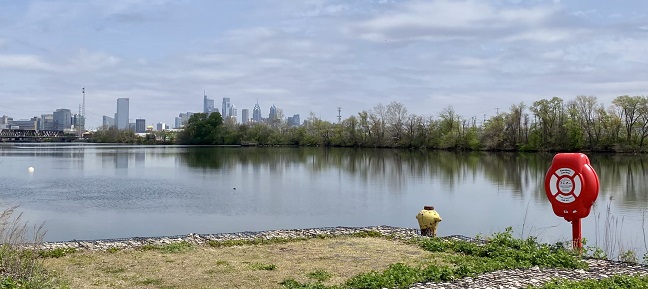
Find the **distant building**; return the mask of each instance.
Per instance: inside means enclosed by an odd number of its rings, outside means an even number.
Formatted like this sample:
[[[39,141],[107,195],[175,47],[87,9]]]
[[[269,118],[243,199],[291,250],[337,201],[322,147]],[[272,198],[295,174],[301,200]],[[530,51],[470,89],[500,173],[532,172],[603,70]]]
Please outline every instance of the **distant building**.
[[[103,118],[103,122],[102,124],[104,129],[108,129],[114,127],[115,124],[114,119],[115,118],[109,117],[104,115]]]
[[[116,115],[115,122],[117,129],[123,130],[126,129],[130,129],[129,124],[129,98],[118,98],[117,101],[117,111]]]
[[[203,109],[203,113],[208,114],[208,115],[213,112],[215,111],[214,108],[214,101],[213,99],[209,99],[205,93],[204,92]]]
[[[10,121],[11,121],[14,119],[5,115],[4,114],[1,118],[0,116],[0,125],[9,125]]]
[[[146,123],[145,119],[136,119],[135,126],[135,132],[138,133],[145,133],[146,131]]]
[[[174,122],[174,129],[178,129],[183,127],[182,120],[183,119],[179,116],[177,117],[175,117]]]
[[[41,119],[39,127],[40,130],[55,130],[54,119],[54,118],[53,114],[42,114],[41,117]]]
[[[242,115],[241,120],[242,124],[247,124],[249,121],[249,109],[242,109]]]
[[[275,105],[273,104],[270,108],[269,116],[268,118],[270,122],[273,122],[278,118],[277,113],[277,109]]]
[[[228,113],[228,118],[231,119],[232,122],[235,123],[237,122],[237,108],[233,105],[231,105],[231,106]]]
[[[11,123],[11,127],[14,128],[24,130],[36,130],[39,126],[40,119],[38,117],[34,117],[28,120],[13,120]]]
[[[136,123],[129,123],[128,126],[128,130],[132,131],[134,132],[136,128]]]
[[[298,114],[296,114],[291,117],[288,117],[288,125],[291,126],[299,126],[300,124],[300,115]]]
[[[221,116],[222,114],[223,119],[225,119],[231,115],[230,113],[231,111],[232,105],[230,99],[231,98],[223,98],[222,105]]]
[[[252,121],[257,123],[261,123],[262,121],[262,116],[260,107],[257,100],[257,102],[253,108],[253,112]]]
[[[69,130],[71,128],[72,122],[72,114],[70,109],[57,109],[53,114],[54,130],[61,131]]]
[[[163,131],[168,129],[168,127],[165,123],[159,122],[157,125],[157,131]]]

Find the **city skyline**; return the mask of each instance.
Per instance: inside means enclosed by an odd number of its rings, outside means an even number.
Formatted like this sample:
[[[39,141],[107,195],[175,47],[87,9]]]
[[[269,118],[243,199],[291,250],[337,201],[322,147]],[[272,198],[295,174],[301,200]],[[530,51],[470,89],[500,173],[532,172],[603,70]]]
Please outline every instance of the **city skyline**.
[[[607,106],[618,95],[648,95],[648,73],[645,69],[648,52],[647,2],[640,0],[622,1],[463,0],[397,1],[385,0],[347,1],[331,0],[283,2],[261,0],[196,2],[125,0],[87,2],[30,0],[4,2],[0,14],[0,77],[4,80],[0,92],[0,113],[21,120],[52,113],[57,108],[68,108],[75,114],[82,101],[81,87],[86,87],[86,128],[101,127],[103,115],[112,116],[116,98],[130,98],[130,119],[142,118],[153,124],[160,122],[172,123],[179,112],[200,112],[203,90],[213,100],[229,98],[238,110],[251,109],[257,101],[266,112],[275,103],[286,115],[313,113],[324,120],[337,122],[337,108],[341,106],[343,119],[381,103],[400,102],[413,114],[435,116],[450,105],[463,118],[490,116],[522,101],[529,106],[535,101],[556,96],[569,101],[579,95],[594,95]]]

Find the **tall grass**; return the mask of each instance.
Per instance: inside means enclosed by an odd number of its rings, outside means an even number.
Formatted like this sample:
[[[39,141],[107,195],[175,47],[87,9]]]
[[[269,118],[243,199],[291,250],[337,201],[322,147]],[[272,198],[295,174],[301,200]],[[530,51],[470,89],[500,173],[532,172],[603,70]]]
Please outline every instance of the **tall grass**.
[[[42,223],[40,226],[29,226],[28,223],[22,220],[22,213],[16,213],[17,205],[6,209],[0,213],[0,288],[50,288],[54,287],[54,279],[50,278],[44,268],[42,261],[38,253],[45,234]]]

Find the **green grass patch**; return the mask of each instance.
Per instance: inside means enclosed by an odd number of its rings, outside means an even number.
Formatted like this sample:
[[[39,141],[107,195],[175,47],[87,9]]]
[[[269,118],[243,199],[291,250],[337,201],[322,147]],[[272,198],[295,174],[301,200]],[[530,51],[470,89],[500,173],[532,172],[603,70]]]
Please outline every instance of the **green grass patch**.
[[[121,251],[121,249],[116,247],[111,247],[106,250],[106,251],[110,253],[115,253]]]
[[[214,240],[210,240],[206,243],[210,246],[215,248],[239,246],[254,245],[284,244],[287,243],[303,241],[310,239],[306,237],[301,237],[299,238],[274,238],[268,239],[262,238],[258,238],[246,240],[226,240],[220,241]],[[312,238],[317,238],[316,236]]]
[[[251,269],[257,270],[261,270],[270,271],[274,270],[278,267],[274,264],[268,264],[260,263],[256,262],[258,263],[252,263],[249,265]]]
[[[317,271],[310,272],[306,274],[307,277],[314,280],[319,282],[323,282],[327,281],[332,277],[331,273],[328,272],[324,270],[315,270]]]
[[[161,279],[155,278],[145,278],[147,279],[139,280],[135,281],[135,284],[138,285],[160,285],[163,283]]]
[[[58,258],[63,257],[67,255],[72,254],[77,252],[77,249],[73,248],[55,248],[57,249],[45,250],[39,251],[38,254],[41,258]]]
[[[580,256],[559,243],[552,245],[538,243],[535,237],[524,239],[517,239],[512,236],[512,229],[508,227],[505,232],[493,234],[484,245],[465,241],[444,240],[437,238],[416,238],[409,241],[428,251],[446,253],[445,261],[449,265],[426,264],[415,266],[398,263],[390,265],[387,269],[381,272],[373,271],[355,276],[349,279],[341,286],[326,287],[319,282],[315,283],[301,283],[291,279],[284,280],[282,284],[285,288],[407,288],[414,283],[423,282],[437,282],[448,281],[503,269],[528,268],[534,266],[556,268],[586,268],[587,264],[581,260]]]
[[[195,247],[191,243],[184,241],[180,242],[167,244],[147,244],[138,248],[139,250],[144,251],[157,251],[170,254],[173,253],[178,253],[185,252],[190,250]]]

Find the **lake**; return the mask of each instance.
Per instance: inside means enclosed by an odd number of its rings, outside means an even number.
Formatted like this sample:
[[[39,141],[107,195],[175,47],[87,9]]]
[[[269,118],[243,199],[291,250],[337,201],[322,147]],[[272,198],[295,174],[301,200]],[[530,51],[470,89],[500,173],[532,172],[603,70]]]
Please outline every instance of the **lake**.
[[[385,225],[418,228],[415,216],[425,205],[434,205],[443,218],[438,230],[440,235],[486,235],[512,227],[516,237],[533,235],[546,242],[571,240],[571,224],[554,215],[544,192],[543,181],[554,154],[545,154],[427,151],[386,149],[211,147],[100,145],[88,144],[0,144],[0,166],[2,174],[0,201],[4,206],[18,205],[24,219],[33,224],[45,223],[47,241],[57,241],[176,235],[340,226],[362,226]],[[648,157],[640,155],[587,154],[602,183],[600,193],[590,216],[583,220],[583,234],[589,245],[608,246],[611,251],[632,249],[645,252],[644,223],[648,197]]]

